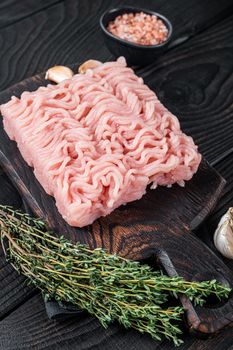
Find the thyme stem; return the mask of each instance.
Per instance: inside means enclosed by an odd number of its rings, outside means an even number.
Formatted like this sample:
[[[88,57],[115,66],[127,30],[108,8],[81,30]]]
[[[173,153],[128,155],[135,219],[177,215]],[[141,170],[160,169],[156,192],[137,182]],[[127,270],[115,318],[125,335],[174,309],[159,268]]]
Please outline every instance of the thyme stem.
[[[176,346],[183,342],[179,337],[181,332],[177,324],[182,318],[184,310],[180,306],[167,307],[167,300],[172,296],[176,298],[178,294],[184,294],[197,304],[203,304],[206,297],[212,294],[216,295],[219,299],[227,297],[231,289],[214,281],[191,282],[186,281],[181,277],[170,278],[159,271],[154,271],[151,267],[108,253],[102,249],[91,250],[87,247],[78,243],[74,244],[62,237],[57,237],[47,231],[44,222],[8,207],[0,205],[0,216],[1,238],[2,244],[7,241],[7,257],[18,271],[28,277],[29,281],[41,290],[46,299],[53,298],[58,301],[66,301],[85,309],[91,314],[96,316],[104,327],[116,320],[127,328],[132,327],[143,333],[148,333],[155,339],[160,340],[162,335],[173,341]]]

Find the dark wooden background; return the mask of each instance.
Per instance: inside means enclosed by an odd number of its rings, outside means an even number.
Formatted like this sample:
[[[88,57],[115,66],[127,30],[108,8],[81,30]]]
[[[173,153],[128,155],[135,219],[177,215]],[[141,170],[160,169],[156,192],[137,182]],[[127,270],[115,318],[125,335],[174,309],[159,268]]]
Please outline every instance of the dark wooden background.
[[[0,91],[53,65],[80,62],[92,58],[104,61],[113,58],[104,45],[98,23],[101,13],[108,8],[124,4],[137,5],[156,10],[169,18],[174,25],[174,36],[171,48],[160,58],[151,65],[138,70],[138,74],[143,74],[146,81],[170,110],[178,116],[184,130],[193,136],[201,151],[207,159],[227,180],[223,196],[211,216],[196,234],[213,249],[212,236],[219,218],[233,203],[233,48],[233,0],[150,0],[130,0],[126,1],[112,0],[22,0],[0,0]],[[132,330],[127,331],[114,324],[105,331],[94,318],[87,316],[80,319],[70,319],[62,322],[48,321],[41,296],[34,290],[27,287],[23,277],[19,276],[5,260],[0,249],[0,350],[47,349],[51,350],[68,349],[77,350],[95,349],[162,350],[175,348],[167,341],[157,342]],[[233,349],[233,326],[207,340],[196,339],[188,334],[184,334],[184,345],[179,349],[202,350],[210,349],[217,350]],[[0,202],[20,207],[22,204],[21,199],[4,173],[0,169]],[[233,260],[225,262],[233,271]]]

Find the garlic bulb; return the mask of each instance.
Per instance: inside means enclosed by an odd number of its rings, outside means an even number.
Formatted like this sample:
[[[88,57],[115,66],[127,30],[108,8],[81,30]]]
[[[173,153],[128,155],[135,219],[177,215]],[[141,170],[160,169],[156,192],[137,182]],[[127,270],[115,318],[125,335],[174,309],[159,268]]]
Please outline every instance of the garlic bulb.
[[[72,77],[74,74],[74,73],[69,67],[63,66],[55,66],[50,68],[49,68],[46,73],[45,78],[54,82],[59,83],[64,80],[72,78]]]
[[[223,215],[219,223],[214,235],[214,243],[218,251],[224,256],[230,259],[233,259],[233,209],[232,207],[225,213],[227,214]]]
[[[90,60],[85,61],[82,65],[80,65],[78,72],[82,74],[87,73],[85,72],[89,69],[92,69],[97,67],[101,65],[102,63],[102,62],[95,60],[90,59]]]

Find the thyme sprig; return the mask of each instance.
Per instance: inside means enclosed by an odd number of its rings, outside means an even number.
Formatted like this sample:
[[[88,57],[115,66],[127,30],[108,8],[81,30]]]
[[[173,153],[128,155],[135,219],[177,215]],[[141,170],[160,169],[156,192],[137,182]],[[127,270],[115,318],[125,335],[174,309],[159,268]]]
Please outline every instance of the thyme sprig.
[[[176,346],[183,342],[179,337],[181,333],[178,323],[182,318],[184,311],[181,306],[167,307],[167,301],[171,295],[177,298],[178,294],[183,294],[201,306],[209,295],[215,295],[220,299],[228,296],[230,291],[228,287],[220,284],[215,281],[192,282],[186,281],[181,277],[175,277],[171,278],[165,275],[160,271],[155,271],[147,265],[125,259],[119,256],[111,254],[100,248],[93,250],[79,243],[74,244],[63,237],[56,237],[52,232],[48,232],[44,222],[12,208],[0,205],[0,219],[2,244],[6,240],[8,241],[7,256],[17,271],[28,277],[30,282],[42,291],[45,299],[53,298],[58,301],[68,301],[96,316],[104,327],[116,320],[127,328],[132,327],[143,333],[148,333],[155,339],[160,340],[162,335],[173,341]]]

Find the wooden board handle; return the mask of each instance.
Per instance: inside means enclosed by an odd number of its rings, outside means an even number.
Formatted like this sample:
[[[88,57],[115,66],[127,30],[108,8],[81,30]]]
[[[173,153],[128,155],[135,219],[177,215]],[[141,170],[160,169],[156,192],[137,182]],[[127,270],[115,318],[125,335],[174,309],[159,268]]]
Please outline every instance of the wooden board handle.
[[[214,279],[233,288],[233,274],[223,262],[205,245],[195,236],[190,232],[189,234],[180,236],[179,240],[184,240],[177,245],[177,239],[172,238],[166,242],[163,242],[163,248],[156,251],[156,257],[169,276],[174,276],[178,275],[190,280],[195,280],[200,281]],[[197,334],[209,334],[214,333],[233,322],[233,293],[231,293],[229,298],[225,302],[207,306],[194,306],[190,300],[184,296],[179,297],[186,312],[187,322],[190,331]],[[181,253],[180,247],[187,247]]]

